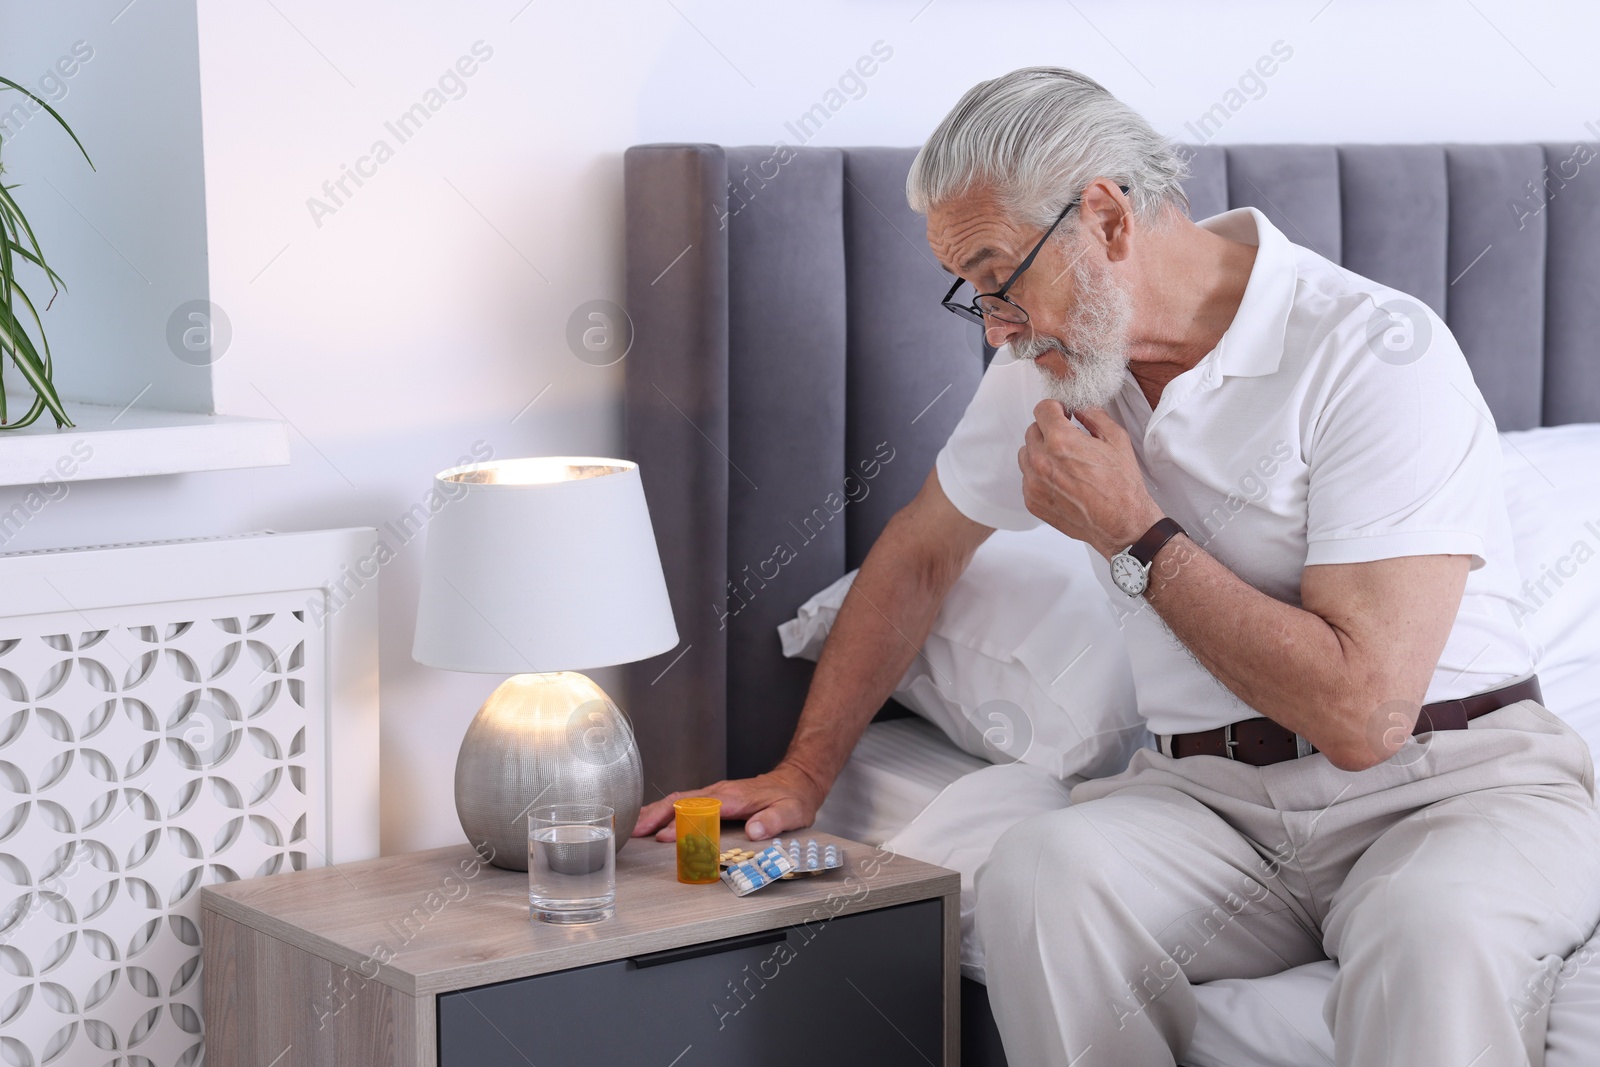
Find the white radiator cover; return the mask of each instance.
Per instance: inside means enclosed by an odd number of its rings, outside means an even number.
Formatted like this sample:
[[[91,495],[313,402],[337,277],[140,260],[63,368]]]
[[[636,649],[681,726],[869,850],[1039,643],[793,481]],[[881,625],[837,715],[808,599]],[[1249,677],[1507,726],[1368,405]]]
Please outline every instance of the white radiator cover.
[[[377,565],[371,560],[375,531],[354,529],[136,545],[0,556],[0,1065],[190,1067],[202,1058],[199,888],[207,884],[378,855]]]

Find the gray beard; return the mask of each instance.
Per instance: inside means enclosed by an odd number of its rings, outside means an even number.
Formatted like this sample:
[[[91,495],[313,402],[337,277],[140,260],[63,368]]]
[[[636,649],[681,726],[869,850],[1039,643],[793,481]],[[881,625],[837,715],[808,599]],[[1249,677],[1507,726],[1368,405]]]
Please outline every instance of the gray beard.
[[[1046,395],[1062,403],[1069,412],[1092,407],[1104,407],[1122,388],[1128,367],[1127,338],[1132,311],[1129,295],[1112,282],[1108,269],[1093,273],[1081,257],[1073,268],[1076,305],[1063,337],[1055,338],[1035,332],[1025,339],[1011,343],[1014,357],[1032,361],[1044,384]],[[1036,362],[1038,357],[1053,349],[1063,354],[1071,370],[1067,377],[1059,377]]]

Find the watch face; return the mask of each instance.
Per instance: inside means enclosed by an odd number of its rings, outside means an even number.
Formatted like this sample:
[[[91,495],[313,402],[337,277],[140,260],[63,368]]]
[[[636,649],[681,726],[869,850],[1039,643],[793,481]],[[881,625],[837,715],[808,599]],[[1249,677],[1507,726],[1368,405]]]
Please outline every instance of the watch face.
[[[1130,596],[1140,596],[1147,586],[1147,569],[1130,555],[1123,551],[1110,559],[1110,570],[1112,579],[1119,589]]]

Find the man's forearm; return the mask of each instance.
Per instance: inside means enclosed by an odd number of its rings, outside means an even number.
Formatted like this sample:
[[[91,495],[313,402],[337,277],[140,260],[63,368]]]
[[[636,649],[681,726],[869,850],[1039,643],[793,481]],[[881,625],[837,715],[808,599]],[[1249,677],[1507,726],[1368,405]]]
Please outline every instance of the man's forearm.
[[[1175,538],[1157,557],[1150,571],[1150,583],[1141,610],[1154,610],[1201,664],[1246,704],[1314,741],[1330,699],[1338,701],[1341,689],[1353,688],[1343,653],[1333,629],[1323,619],[1275,599],[1255,589],[1186,537]]]
[[[1423,695],[1426,679],[1415,694],[1389,691],[1395,680],[1374,675],[1369,657],[1354,654],[1340,630],[1313,612],[1284,603],[1254,588],[1186,537],[1174,538],[1155,560],[1143,610],[1154,610],[1201,664],[1247,705],[1311,741],[1339,765],[1369,764],[1386,753],[1372,751],[1384,732],[1380,709],[1387,701]]]
[[[801,716],[783,762],[807,775],[822,796],[826,794],[872,716],[882,706],[919,652],[943,599],[960,572],[959,568],[938,567],[909,552],[892,524],[867,557],[824,645]]]

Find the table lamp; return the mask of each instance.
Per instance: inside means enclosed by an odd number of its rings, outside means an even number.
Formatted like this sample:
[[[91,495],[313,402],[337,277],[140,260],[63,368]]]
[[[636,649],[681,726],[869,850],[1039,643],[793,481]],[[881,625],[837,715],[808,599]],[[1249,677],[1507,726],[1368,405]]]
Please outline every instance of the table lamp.
[[[622,848],[637,821],[642,799],[642,765],[628,720],[601,688],[578,671],[642,660],[674,648],[678,639],[637,464],[625,460],[581,457],[535,457],[453,467],[436,475],[436,491],[443,504],[428,525],[413,655],[422,664],[450,670],[512,675],[491,694],[465,732],[455,770],[455,798],[460,823],[474,847],[490,846],[494,865],[515,870],[527,869],[527,812],[537,804],[594,801],[614,808],[616,845]]]

